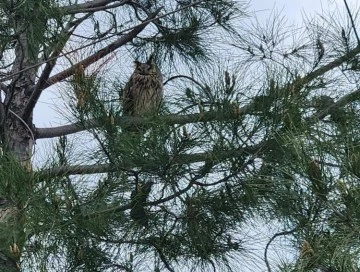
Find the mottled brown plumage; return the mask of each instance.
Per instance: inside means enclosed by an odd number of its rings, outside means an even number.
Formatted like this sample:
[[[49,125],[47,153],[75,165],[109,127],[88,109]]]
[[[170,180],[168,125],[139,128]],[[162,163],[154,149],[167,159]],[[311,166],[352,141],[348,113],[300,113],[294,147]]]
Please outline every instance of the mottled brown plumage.
[[[135,69],[124,89],[123,98],[123,115],[128,116],[138,116],[145,117],[157,114],[163,98],[163,89],[162,76],[160,71],[153,60],[152,54],[146,63],[141,63],[135,60]]]

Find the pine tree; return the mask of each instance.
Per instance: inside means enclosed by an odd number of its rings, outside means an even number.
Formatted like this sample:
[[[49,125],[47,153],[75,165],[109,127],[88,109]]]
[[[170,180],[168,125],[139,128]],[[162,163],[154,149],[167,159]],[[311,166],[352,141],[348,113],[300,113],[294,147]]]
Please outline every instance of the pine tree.
[[[1,1],[0,47],[2,68],[0,113],[1,141],[0,175],[0,271],[223,271],[247,267],[245,256],[257,258],[249,243],[265,254],[261,259],[269,271],[359,271],[358,208],[360,204],[358,179],[360,174],[358,65],[360,48],[355,11],[345,3],[342,20],[323,15],[317,21],[305,22],[305,33],[290,27],[277,14],[264,26],[248,17],[244,6],[240,1],[222,0],[193,1],[167,0],[116,1],[96,0],[86,2],[36,0],[34,1]],[[123,116],[121,97],[131,72],[129,67],[134,60],[144,61],[152,54],[163,74],[165,97],[158,116]],[[43,128],[34,126],[33,116],[40,99],[50,89],[59,91],[59,102],[55,102],[69,124]],[[56,138],[51,156],[34,166],[35,143]],[[278,230],[263,245],[245,230],[251,225],[265,230],[260,221]],[[272,246],[281,236],[292,249],[292,259],[280,262],[270,258],[277,252]],[[127,133],[125,127],[142,126],[146,131],[140,134]],[[225,61],[231,57],[231,65],[225,68]]]

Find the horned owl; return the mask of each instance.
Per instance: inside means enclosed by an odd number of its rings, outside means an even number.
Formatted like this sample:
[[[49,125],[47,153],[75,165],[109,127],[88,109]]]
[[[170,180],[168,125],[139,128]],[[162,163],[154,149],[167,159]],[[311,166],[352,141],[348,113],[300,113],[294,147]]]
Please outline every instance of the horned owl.
[[[151,55],[146,63],[142,63],[138,61],[134,61],[135,69],[124,89],[122,102],[123,110],[123,115],[128,116],[149,116],[157,114],[163,98],[163,89],[162,76],[160,71],[153,59],[153,55]]]

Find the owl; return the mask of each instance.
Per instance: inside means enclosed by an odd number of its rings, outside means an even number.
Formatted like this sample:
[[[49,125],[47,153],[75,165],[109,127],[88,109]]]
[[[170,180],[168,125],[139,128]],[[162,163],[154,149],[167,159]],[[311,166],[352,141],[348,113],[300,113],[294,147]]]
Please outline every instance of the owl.
[[[138,61],[134,61],[135,69],[124,89],[122,103],[124,116],[131,116],[146,117],[154,115],[158,113],[163,97],[163,85],[161,72],[153,60],[153,55],[151,55],[146,63],[142,63]]]

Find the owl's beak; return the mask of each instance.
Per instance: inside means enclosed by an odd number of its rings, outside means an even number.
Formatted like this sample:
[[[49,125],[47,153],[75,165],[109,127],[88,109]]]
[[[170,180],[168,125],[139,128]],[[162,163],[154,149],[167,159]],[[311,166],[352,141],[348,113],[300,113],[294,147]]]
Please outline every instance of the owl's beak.
[[[147,62],[147,64],[152,64],[153,63],[154,55],[155,54],[151,54]]]

